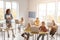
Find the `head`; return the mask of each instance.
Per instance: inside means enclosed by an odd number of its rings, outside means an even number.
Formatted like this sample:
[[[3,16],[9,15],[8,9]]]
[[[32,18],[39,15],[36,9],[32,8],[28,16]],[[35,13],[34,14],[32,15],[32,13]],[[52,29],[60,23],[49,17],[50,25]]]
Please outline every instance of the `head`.
[[[29,22],[28,25],[29,28],[31,26]]]
[[[36,18],[37,21],[39,18]]]
[[[6,12],[6,14],[10,14],[10,9],[7,9]]]
[[[45,26],[45,22],[43,20],[42,22],[42,26]]]
[[[52,24],[55,25],[55,21],[53,20],[52,19]]]
[[[21,21],[23,21],[24,20],[22,16]]]

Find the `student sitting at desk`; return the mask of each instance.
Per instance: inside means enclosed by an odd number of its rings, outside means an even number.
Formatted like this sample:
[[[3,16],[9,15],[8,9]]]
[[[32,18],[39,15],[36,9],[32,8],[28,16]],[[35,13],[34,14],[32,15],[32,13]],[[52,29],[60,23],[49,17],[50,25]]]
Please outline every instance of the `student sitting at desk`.
[[[55,38],[53,37],[56,32],[58,27],[57,26],[54,21],[53,19],[52,22],[52,26],[50,32],[51,37],[52,37]]]
[[[47,32],[47,30],[45,26],[45,22],[42,22],[42,24],[39,29],[40,29],[41,32]],[[44,35],[46,34],[39,34],[38,38],[36,39],[39,40],[40,36],[42,36],[42,40],[44,40]]]
[[[30,34],[26,32],[22,34],[22,38],[23,36],[26,40],[30,40],[29,39]],[[29,31],[31,26],[30,23],[28,23],[27,28],[25,30]]]
[[[37,26],[41,25],[40,24],[40,22],[39,18],[36,18],[35,22],[33,23]]]
[[[20,32],[22,32],[24,29],[24,18],[22,16],[21,19],[19,23],[18,30]]]
[[[25,18],[21,17],[20,24],[23,25],[24,23],[24,19]]]

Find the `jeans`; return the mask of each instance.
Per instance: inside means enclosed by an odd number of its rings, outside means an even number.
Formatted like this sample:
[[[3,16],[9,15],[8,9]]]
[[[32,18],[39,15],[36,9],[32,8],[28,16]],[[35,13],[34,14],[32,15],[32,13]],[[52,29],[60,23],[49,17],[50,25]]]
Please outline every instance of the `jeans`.
[[[22,25],[19,25],[18,28],[19,32],[24,33],[24,27],[26,26]]]
[[[39,40],[39,39],[42,35],[42,39],[40,40],[44,40],[44,36],[46,36],[44,34],[40,34],[37,39],[38,40]]]

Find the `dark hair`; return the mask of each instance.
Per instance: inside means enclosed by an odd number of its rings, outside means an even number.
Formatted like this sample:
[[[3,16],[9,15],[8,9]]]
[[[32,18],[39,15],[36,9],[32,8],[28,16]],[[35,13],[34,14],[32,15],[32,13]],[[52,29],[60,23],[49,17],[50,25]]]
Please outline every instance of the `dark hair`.
[[[7,9],[6,12],[7,15],[9,10],[10,12],[10,9]]]
[[[46,24],[44,23],[46,22],[42,21],[43,24]]]
[[[54,20],[52,20],[54,26],[55,25],[56,25]]]

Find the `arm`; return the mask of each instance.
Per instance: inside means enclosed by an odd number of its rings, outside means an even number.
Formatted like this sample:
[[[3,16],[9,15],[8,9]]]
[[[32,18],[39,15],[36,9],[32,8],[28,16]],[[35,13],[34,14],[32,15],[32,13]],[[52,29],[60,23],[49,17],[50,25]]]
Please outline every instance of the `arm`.
[[[41,30],[41,26],[40,25],[39,30]]]
[[[4,16],[5,20],[6,18],[6,13]]]
[[[11,15],[11,19],[13,19],[12,13]]]

